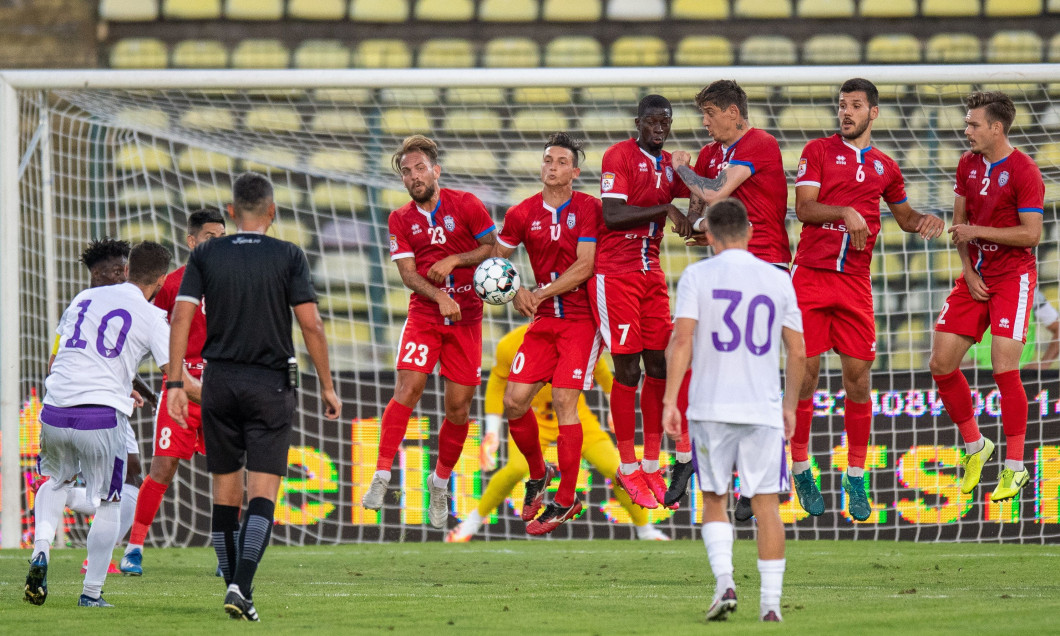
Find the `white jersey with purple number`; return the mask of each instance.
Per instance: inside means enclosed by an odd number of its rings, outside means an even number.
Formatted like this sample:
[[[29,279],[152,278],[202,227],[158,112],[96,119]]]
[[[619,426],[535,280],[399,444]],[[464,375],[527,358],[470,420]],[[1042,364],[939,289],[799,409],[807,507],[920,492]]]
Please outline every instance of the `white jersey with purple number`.
[[[63,314],[58,327],[59,345],[50,373],[45,381],[46,391],[43,404],[61,407],[88,405],[105,405],[129,416],[133,411],[132,382],[141,360],[149,353],[160,367],[168,362],[169,328],[164,311],[147,301],[139,288],[130,282],[87,289],[78,294]]]
[[[784,271],[757,258],[745,250],[728,249],[709,259],[698,262],[685,270],[678,285],[675,317],[697,320],[693,342],[692,371],[687,416],[689,420],[761,425],[783,428],[782,404],[779,370],[783,326],[802,333],[802,319],[790,278]]]

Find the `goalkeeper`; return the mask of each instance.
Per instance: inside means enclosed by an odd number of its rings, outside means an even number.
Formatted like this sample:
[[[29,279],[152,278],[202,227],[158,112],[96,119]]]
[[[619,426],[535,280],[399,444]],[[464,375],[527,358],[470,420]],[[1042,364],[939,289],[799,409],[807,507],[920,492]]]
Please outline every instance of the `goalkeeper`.
[[[490,373],[485,395],[486,431],[482,445],[481,468],[485,471],[493,469],[496,465],[495,455],[499,444],[503,407],[503,399],[512,361],[522,343],[528,325],[523,325],[506,334],[497,345],[494,365]],[[515,486],[527,476],[529,470],[526,460],[509,438],[508,449],[508,462],[492,476],[475,510],[461,523],[447,534],[445,542],[467,542],[480,528],[484,519],[503,503]],[[583,430],[582,457],[602,475],[614,475],[618,468],[619,458],[617,450],[609,435],[604,431],[582,395],[578,403],[578,414]],[[547,383],[534,399],[531,407],[538,418],[540,442],[544,450],[558,439],[558,424],[551,403],[551,388]],[[647,510],[633,504],[624,490],[612,484],[616,499],[629,514],[635,527],[637,538],[643,540],[669,540],[668,536],[649,523]],[[613,381],[612,371],[601,358],[594,369],[594,379],[609,396]]]

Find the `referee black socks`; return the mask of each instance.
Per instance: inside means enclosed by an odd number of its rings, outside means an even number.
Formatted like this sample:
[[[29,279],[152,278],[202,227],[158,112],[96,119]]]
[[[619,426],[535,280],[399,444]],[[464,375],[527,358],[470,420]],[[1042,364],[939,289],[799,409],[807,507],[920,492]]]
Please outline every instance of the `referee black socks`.
[[[239,562],[236,568],[232,582],[238,585],[244,597],[250,600],[252,591],[252,583],[258,565],[269,542],[273,523],[275,506],[274,502],[262,497],[249,500],[239,540]]]
[[[237,564],[236,534],[239,530],[239,508],[235,506],[229,506],[214,504],[212,508],[212,525],[211,539],[226,586],[232,582],[235,568]]]

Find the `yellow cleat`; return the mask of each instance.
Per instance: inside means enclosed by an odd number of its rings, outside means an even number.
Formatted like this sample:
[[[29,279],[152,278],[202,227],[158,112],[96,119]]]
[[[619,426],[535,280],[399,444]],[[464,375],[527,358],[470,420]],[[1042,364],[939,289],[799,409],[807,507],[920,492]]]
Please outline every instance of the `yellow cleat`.
[[[1002,471],[1000,476],[999,483],[991,495],[991,501],[997,502],[1011,499],[1018,495],[1020,491],[1029,481],[1029,472],[1025,467],[1023,470],[1016,472],[1006,467]]]
[[[976,487],[980,481],[983,468],[986,463],[992,455],[995,449],[995,444],[987,438],[983,437],[985,443],[983,448],[979,452],[963,456],[962,463],[964,468],[964,472],[961,484],[961,492],[965,494],[971,493]]]

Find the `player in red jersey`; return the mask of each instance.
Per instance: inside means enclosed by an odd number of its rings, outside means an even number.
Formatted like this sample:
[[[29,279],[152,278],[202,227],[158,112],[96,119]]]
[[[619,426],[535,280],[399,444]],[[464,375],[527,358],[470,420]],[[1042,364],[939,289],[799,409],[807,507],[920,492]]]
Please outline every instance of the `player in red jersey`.
[[[664,352],[672,330],[668,289],[659,261],[659,248],[667,217],[673,222],[674,231],[686,238],[692,234],[689,219],[671,203],[673,199],[688,197],[688,190],[675,175],[670,154],[662,149],[670,131],[673,110],[667,98],[650,94],[641,100],[635,122],[639,137],[612,145],[603,156],[601,188],[603,223],[600,232],[595,273],[589,284],[590,298],[603,340],[612,354],[616,369],[611,406],[621,465],[616,477],[636,504],[653,509],[665,500],[666,484],[658,469],[662,435],[661,418],[666,369]],[[636,423],[635,401],[643,360],[645,377],[640,401],[644,432],[644,461],[638,464],[634,443]]]
[[[467,433],[470,404],[480,383],[482,352],[482,302],[474,291],[472,283],[474,268],[488,256],[495,242],[496,227],[482,202],[470,193],[437,187],[441,173],[436,142],[420,134],[407,137],[392,159],[413,201],[389,214],[390,256],[396,264],[404,284],[412,291],[407,319],[401,333],[397,357],[397,377],[394,395],[383,413],[376,473],[361,503],[367,509],[380,510],[391,478],[390,468],[406,432],[409,416],[422,395],[429,375],[440,360],[442,376],[446,378],[444,399],[445,417],[439,432],[438,462],[428,481],[430,524],[444,529],[449,513],[448,483],[452,471],[461,454]]]
[[[847,435],[848,469],[843,478],[850,516],[864,521],[871,513],[863,474],[871,426],[870,368],[875,357],[875,327],[870,272],[873,245],[880,230],[880,203],[881,195],[901,228],[929,240],[940,235],[945,225],[940,218],[915,211],[908,203],[900,169],[892,159],[871,145],[871,124],[878,115],[878,91],[870,81],[856,77],[842,84],[838,106],[839,134],[808,142],[798,165],[796,188],[796,215],[804,223],[791,276],[803,318],[806,337],[806,371],[799,398],[796,432],[791,441],[792,471],[801,506],[812,515],[822,515],[825,505],[810,469],[808,450],[813,408],[812,397],[818,384],[821,353],[835,349],[841,360],[843,385],[846,393],[844,424]]]
[[[1016,113],[1011,99],[1002,92],[976,92],[967,97],[966,135],[971,149],[960,160],[956,174],[953,225],[948,229],[962,262],[962,276],[958,278],[936,321],[930,368],[945,407],[965,443],[964,469],[961,491],[970,494],[978,484],[984,464],[994,452],[995,444],[981,435],[974,417],[968,382],[958,367],[972,343],[980,341],[987,327],[992,333],[991,356],[993,376],[999,390],[1002,422],[1007,445],[1005,462],[991,501],[1013,499],[1029,481],[1029,473],[1023,464],[1028,402],[1019,370],[1036,284],[1036,261],[1034,249],[1039,243],[1043,225],[1044,181],[1033,159],[1011,145],[1006,136]]]
[[[690,155],[682,151],[673,152],[673,161],[678,175],[691,191],[689,210],[698,244],[707,244],[701,229],[704,208],[730,196],[744,202],[753,231],[748,248],[753,255],[787,271],[791,258],[790,247],[784,221],[787,211],[787,185],[779,145],[773,136],[749,124],[746,92],[733,80],[718,80],[703,88],[695,98],[695,104],[702,113],[704,126],[715,141],[703,147],[696,161],[694,171],[689,165]],[[691,455],[686,421],[677,445],[676,461],[665,501],[672,502],[683,496],[692,472]],[[742,521],[751,517],[750,500],[741,499],[737,506],[736,519]]]
[[[578,415],[578,401],[582,391],[591,388],[593,371],[602,346],[592,315],[585,283],[593,273],[602,203],[594,197],[572,190],[572,182],[580,173],[579,156],[584,157],[581,145],[564,132],[553,133],[545,144],[541,172],[543,190],[509,209],[492,255],[508,258],[521,243],[525,245],[538,287],[532,292],[523,286],[512,301],[519,312],[533,320],[514,359],[504,398],[510,434],[530,467],[521,515],[530,534],[545,534],[578,515],[583,508],[575,493],[581,461],[582,428]],[[557,448],[561,481],[553,500],[535,520],[554,472],[543,460],[536,416],[530,404],[546,382],[551,383],[553,403],[559,429]]]
[[[154,450],[149,473],[141,486],[129,540],[119,568],[126,575],[139,576],[143,575],[142,558],[144,542],[160,506],[163,497],[175,474],[181,459],[190,460],[196,452],[206,454],[198,403],[191,402],[188,406],[189,416],[186,427],[172,420],[168,413],[167,391],[163,390],[156,413]],[[186,244],[192,250],[201,243],[225,235],[225,219],[219,210],[207,208],[195,211],[189,217]],[[206,335],[204,311],[198,311],[192,320],[184,366],[190,376],[200,380],[205,364],[201,354]],[[185,270],[183,266],[167,275],[162,287],[153,300],[154,304],[167,312],[167,318],[171,316]]]

